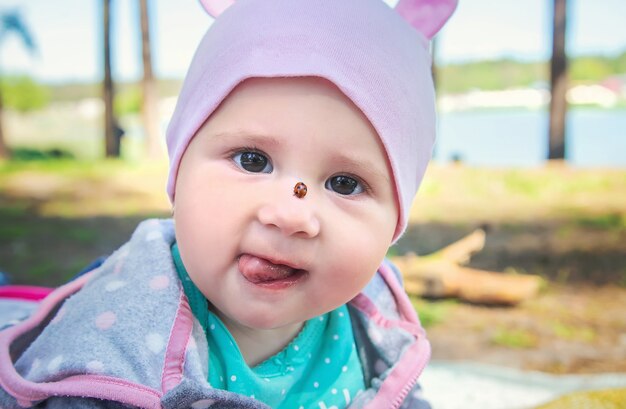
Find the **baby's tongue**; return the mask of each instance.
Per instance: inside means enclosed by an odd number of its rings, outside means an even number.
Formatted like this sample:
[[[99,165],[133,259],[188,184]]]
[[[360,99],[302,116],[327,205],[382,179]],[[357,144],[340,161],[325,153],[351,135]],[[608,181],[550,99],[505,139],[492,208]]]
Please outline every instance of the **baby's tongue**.
[[[239,258],[238,267],[241,272],[247,280],[255,284],[274,281],[286,278],[293,274],[295,270],[287,266],[274,264],[264,259],[250,255],[244,254]]]

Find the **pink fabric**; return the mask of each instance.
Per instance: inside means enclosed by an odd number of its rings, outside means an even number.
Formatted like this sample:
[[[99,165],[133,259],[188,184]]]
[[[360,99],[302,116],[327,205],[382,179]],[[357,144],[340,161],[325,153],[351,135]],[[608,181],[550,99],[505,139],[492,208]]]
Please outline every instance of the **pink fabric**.
[[[414,386],[431,357],[431,348],[417,315],[408,297],[390,267],[384,264],[379,268],[379,272],[390,288],[396,300],[401,318],[400,320],[390,320],[383,316],[372,301],[363,294],[359,294],[349,303],[362,312],[375,324],[384,328],[401,328],[416,337],[416,341],[404,352],[402,357],[386,378],[373,400],[367,404],[366,409],[396,409],[400,407],[406,396]]]
[[[385,262],[379,267],[378,271],[381,275],[393,293],[401,315],[408,321],[419,324],[421,325],[417,314],[404,289],[398,280],[393,270]]]
[[[35,301],[39,301],[43,299],[50,294],[53,290],[52,288],[33,286],[7,285],[9,286],[0,286],[0,298],[6,298],[24,300]]]
[[[42,300],[37,311],[22,323],[4,330],[0,332],[0,385],[20,402],[25,404],[58,395],[79,396],[114,400],[131,405],[148,408],[160,408],[161,392],[140,385],[105,376],[89,375],[72,376],[57,382],[41,383],[31,382],[23,378],[16,372],[9,353],[12,342],[38,325],[52,310],[60,302],[80,289],[91,277],[94,273],[88,273],[55,290]],[[129,388],[137,392],[132,394],[128,393]],[[89,396],[85,394],[87,390],[92,391]]]
[[[205,9],[211,16],[216,17],[218,16],[230,6],[234,3],[234,0],[199,0]]]
[[[400,0],[397,4],[395,9],[403,18],[422,33],[426,37],[430,39],[441,29],[450,16],[454,11],[457,5],[457,0]]]
[[[193,315],[187,299],[182,288],[181,291],[179,306],[173,325],[165,356],[162,380],[162,391],[165,393],[177,386],[181,381],[183,373],[186,349],[191,335],[193,324]]]
[[[380,313],[376,306],[368,297],[363,294],[358,294],[350,303],[366,315],[376,325],[386,329],[397,328],[401,328],[413,335],[418,336],[423,334],[423,331],[417,323],[409,322],[403,319],[397,320],[390,320]]]
[[[425,338],[421,337],[404,352],[404,356],[411,357],[415,357],[415,359],[403,359],[401,364],[397,364],[382,384],[378,392],[372,401],[367,404],[366,408],[371,409],[396,409],[400,407],[405,397],[414,386],[426,365],[430,359],[431,353],[430,344]]]
[[[174,203],[176,177],[181,159],[189,143],[203,123],[238,84],[249,77],[280,77],[313,76],[325,78],[332,82],[363,111],[381,138],[391,165],[399,210],[399,217],[394,237],[396,241],[406,228],[408,212],[430,159],[435,138],[434,96],[428,38],[442,26],[453,11],[456,0],[402,1],[399,14],[380,0],[239,0],[223,11],[229,1],[204,0],[202,4],[216,15],[221,14],[199,44],[188,72],[167,132],[167,143],[170,160],[170,168],[167,189],[170,199]],[[425,26],[426,36],[406,22],[400,14],[407,16],[413,24]]]
[[[110,400],[142,408],[161,408],[161,394],[157,391],[141,385],[123,381],[119,379],[105,376],[91,375],[79,375],[68,377],[58,382],[36,383],[27,381],[22,378],[18,381],[12,383],[12,390],[2,386],[21,402],[34,402],[46,399],[52,396],[75,396]]]
[[[457,0],[400,0],[397,4],[395,8],[400,15],[410,24],[422,33],[426,37],[430,39],[439,31],[456,8]],[[235,2],[233,0],[199,0],[204,8],[212,17],[216,18]]]
[[[406,395],[413,387],[430,359],[431,353],[431,348],[423,330],[417,322],[387,320],[378,310],[372,301],[363,294],[360,294],[350,303],[366,315],[373,323],[384,328],[396,328],[400,327],[416,337],[416,342],[404,351],[402,358],[395,366],[382,384],[374,399],[365,407],[369,409],[394,409],[400,407]]]

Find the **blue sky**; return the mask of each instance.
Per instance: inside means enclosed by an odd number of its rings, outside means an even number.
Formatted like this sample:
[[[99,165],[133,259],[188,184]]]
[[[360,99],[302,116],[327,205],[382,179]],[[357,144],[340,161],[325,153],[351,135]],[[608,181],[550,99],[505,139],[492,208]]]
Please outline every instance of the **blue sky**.
[[[0,66],[5,72],[24,73],[46,82],[95,81],[102,77],[101,26],[102,0],[0,0],[0,10],[19,9],[30,28],[38,46],[38,53],[32,56],[25,52],[21,44],[15,36],[7,37],[0,49]],[[527,60],[547,59],[551,48],[549,11],[553,0],[460,0],[459,7],[449,23],[438,36],[437,61],[443,63],[505,56]],[[154,64],[157,76],[181,78],[185,73],[196,45],[213,20],[203,12],[197,0],[149,0],[151,7]],[[568,35],[568,52],[575,55],[594,53],[613,54],[626,50],[626,0],[570,0]],[[113,57],[114,75],[116,80],[132,80],[141,76],[138,0],[112,0],[115,24],[113,28],[116,53]]]

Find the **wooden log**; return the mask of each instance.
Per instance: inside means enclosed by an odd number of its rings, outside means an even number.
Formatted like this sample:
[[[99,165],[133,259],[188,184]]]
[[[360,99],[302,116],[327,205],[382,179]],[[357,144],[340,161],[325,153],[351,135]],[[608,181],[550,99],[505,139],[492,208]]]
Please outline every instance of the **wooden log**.
[[[539,276],[502,273],[470,268],[461,265],[469,262],[471,255],[484,247],[485,233],[483,229],[479,229],[456,242],[432,254],[421,257],[413,253],[391,258],[392,262],[399,268],[403,275],[407,292],[414,295],[437,298],[450,297],[456,297],[465,301],[484,304],[514,305],[524,300],[534,297],[541,287],[542,280]]]

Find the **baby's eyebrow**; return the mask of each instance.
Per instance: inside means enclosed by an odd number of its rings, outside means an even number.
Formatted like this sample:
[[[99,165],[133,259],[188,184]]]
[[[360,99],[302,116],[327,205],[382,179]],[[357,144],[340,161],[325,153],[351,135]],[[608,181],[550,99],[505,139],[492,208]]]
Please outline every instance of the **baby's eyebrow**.
[[[334,158],[335,163],[348,169],[354,169],[360,172],[364,172],[370,176],[380,178],[385,183],[391,183],[389,176],[385,172],[381,170],[378,163],[375,163],[365,159],[348,155],[344,153],[338,152]]]
[[[259,145],[273,147],[277,146],[281,143],[275,137],[268,135],[253,133],[246,131],[226,131],[224,132],[220,132],[213,135],[213,138],[217,138],[225,141],[229,140],[234,139],[239,143],[247,144],[252,145]]]

